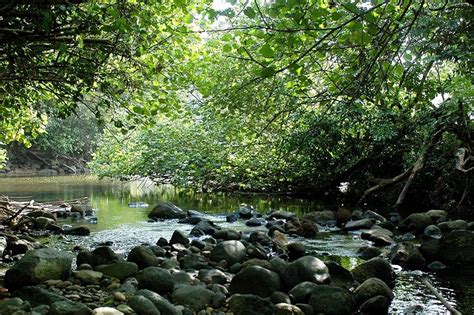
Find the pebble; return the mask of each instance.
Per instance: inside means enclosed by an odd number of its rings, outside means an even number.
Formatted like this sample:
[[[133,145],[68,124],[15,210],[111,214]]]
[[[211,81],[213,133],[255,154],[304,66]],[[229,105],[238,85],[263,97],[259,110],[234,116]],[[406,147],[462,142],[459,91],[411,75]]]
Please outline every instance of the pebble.
[[[113,293],[113,296],[112,294],[114,300],[118,302],[125,302],[127,298],[126,297],[122,292],[117,291]]]

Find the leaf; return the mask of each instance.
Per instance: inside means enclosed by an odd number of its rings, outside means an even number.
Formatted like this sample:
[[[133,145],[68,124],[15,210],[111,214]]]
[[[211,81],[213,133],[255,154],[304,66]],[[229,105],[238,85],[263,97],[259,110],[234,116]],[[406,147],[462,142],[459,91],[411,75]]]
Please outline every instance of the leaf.
[[[266,58],[273,58],[275,54],[275,53],[272,47],[267,43],[261,47],[259,51],[262,56]]]
[[[270,66],[270,67],[263,68],[260,73],[261,76],[264,77],[270,77],[274,75],[276,71],[275,67],[274,66]]]
[[[251,7],[247,7],[243,12],[246,16],[252,19],[256,16],[256,14],[255,10]]]
[[[223,47],[223,51],[227,53],[232,51],[232,47],[228,44],[225,44]]]

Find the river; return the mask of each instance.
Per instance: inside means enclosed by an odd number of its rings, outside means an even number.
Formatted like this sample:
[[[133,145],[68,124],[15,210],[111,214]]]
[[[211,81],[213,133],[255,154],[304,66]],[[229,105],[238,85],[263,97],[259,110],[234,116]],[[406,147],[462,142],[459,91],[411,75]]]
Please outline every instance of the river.
[[[254,206],[257,211],[263,213],[273,210],[284,210],[299,214],[320,209],[327,209],[327,205],[317,202],[278,196],[246,195],[231,195],[219,193],[195,193],[165,185],[157,186],[144,180],[124,183],[115,181],[99,180],[92,176],[66,176],[60,177],[0,178],[0,194],[23,200],[47,201],[56,200],[70,200],[83,197],[88,197],[93,208],[96,209],[97,224],[88,224],[92,232],[90,237],[69,238],[69,242],[55,237],[47,240],[51,246],[58,246],[66,249],[75,245],[91,248],[105,242],[112,242],[112,248],[118,253],[126,253],[134,246],[144,243],[154,244],[159,237],[170,238],[173,231],[178,228],[188,233],[193,226],[180,224],[172,220],[152,223],[147,222],[147,215],[153,205],[161,201],[169,201],[186,210],[190,209],[202,211],[220,226],[228,226],[224,215],[236,209],[243,203]],[[401,271],[398,276],[396,286],[394,290],[395,298],[391,305],[391,314],[404,314],[409,307],[414,310],[411,314],[447,314],[446,310],[433,294],[409,272]],[[349,269],[361,262],[356,254],[357,249],[368,242],[360,239],[358,232],[346,234],[336,233],[324,229],[314,240],[302,239],[310,253],[325,260],[329,259],[334,260]],[[451,270],[442,274],[426,273],[430,281],[449,302],[464,314],[474,314],[474,270]],[[229,225],[233,228],[245,232],[259,228],[249,228],[240,221]],[[145,202],[151,206],[146,208],[131,208],[127,205],[132,202]],[[65,219],[61,224],[78,225],[86,222]]]

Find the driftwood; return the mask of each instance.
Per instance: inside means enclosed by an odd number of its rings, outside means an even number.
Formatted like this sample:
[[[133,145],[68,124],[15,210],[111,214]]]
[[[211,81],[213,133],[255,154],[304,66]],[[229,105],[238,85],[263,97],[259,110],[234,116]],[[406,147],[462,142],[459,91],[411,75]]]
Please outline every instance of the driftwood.
[[[378,190],[395,183],[403,179],[408,174],[411,169],[411,168],[408,169],[402,173],[392,178],[388,179],[373,179],[371,180],[377,183],[376,185],[371,187],[365,191],[361,198],[359,199],[357,204],[360,204],[367,196],[373,192]]]
[[[436,289],[425,277],[421,276],[417,277],[438,299],[446,308],[451,314],[456,315],[460,315],[462,314],[458,311],[451,305],[448,302]]]

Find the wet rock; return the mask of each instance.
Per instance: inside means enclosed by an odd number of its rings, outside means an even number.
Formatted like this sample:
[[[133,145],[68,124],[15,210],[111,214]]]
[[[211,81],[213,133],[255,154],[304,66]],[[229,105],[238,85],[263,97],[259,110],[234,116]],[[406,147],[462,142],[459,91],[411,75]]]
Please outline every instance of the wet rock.
[[[7,244],[7,246],[6,251],[10,252],[12,256],[25,254],[26,253],[31,250],[35,249],[35,245],[30,242],[26,240],[22,239],[11,239]]]
[[[217,244],[211,253],[211,260],[217,262],[223,260],[227,262],[229,266],[234,264],[243,262],[246,256],[246,249],[242,242],[235,240],[229,240],[227,241],[223,241]]]
[[[123,315],[124,313],[114,308],[110,307],[99,307],[92,310],[92,315]]]
[[[15,292],[15,295],[25,301],[27,301],[34,307],[44,304],[50,305],[51,304],[58,301],[63,301],[67,299],[60,295],[45,289],[38,286],[25,286]]]
[[[136,295],[132,297],[131,297],[128,303],[128,304],[137,314],[144,315],[161,315],[160,311],[159,311],[151,301],[145,297],[141,295]]]
[[[225,273],[217,269],[201,269],[198,274],[197,278],[206,284],[225,284],[228,280],[228,278]]]
[[[357,252],[357,255],[362,258],[362,259],[367,260],[380,256],[382,254],[382,250],[379,248],[371,246],[364,246],[360,248],[359,248]]]
[[[190,235],[196,236],[205,235],[213,235],[222,228],[219,227],[213,222],[209,220],[205,219],[203,219],[198,223],[194,226],[190,233]]]
[[[179,220],[178,223],[184,224],[188,224],[195,225],[202,221],[203,219],[202,217],[198,216],[189,216],[187,217]]]
[[[336,286],[342,287],[347,289],[351,289],[354,285],[355,281],[353,276],[351,272],[335,262],[331,261],[327,261],[329,262],[325,262],[325,263],[328,268],[331,279],[331,285]]]
[[[80,251],[77,256],[77,265],[85,264],[89,264],[93,267],[100,265],[104,265],[113,263],[119,260],[119,258],[117,254],[113,252],[111,248],[107,246],[102,246],[95,249],[91,252],[84,250]]]
[[[431,270],[437,272],[445,270],[447,267],[446,265],[438,261],[434,261],[427,265],[427,267]]]
[[[395,241],[392,239],[393,233],[389,230],[381,228],[377,228],[362,232],[361,237],[363,239],[369,240],[369,241],[373,242],[375,246],[387,246],[395,244]]]
[[[150,290],[144,289],[137,291],[136,295],[140,295],[145,297],[153,303],[155,307],[159,310],[162,315],[181,315],[181,314],[178,310],[173,304],[163,297],[157,293]]]
[[[387,219],[383,216],[371,210],[368,210],[363,213],[363,217],[367,219],[372,219],[379,223],[387,221],[385,220]]]
[[[78,270],[80,271],[75,271],[73,272],[73,276],[77,279],[81,281],[81,283],[86,285],[93,284],[98,284],[102,278],[103,274],[104,273],[96,271],[90,270]]]
[[[433,222],[427,214],[428,213],[415,213],[411,214],[400,222],[398,226],[401,231],[408,232],[413,231],[418,233],[422,233],[426,227],[432,224]]]
[[[311,305],[304,303],[297,303],[296,306],[300,308],[304,313],[306,315],[316,315]]]
[[[356,308],[355,300],[352,294],[348,290],[338,287],[327,285],[319,285],[314,288],[310,298],[309,304],[313,307],[315,313],[323,313],[329,315],[345,315],[350,314],[354,312]]]
[[[374,224],[373,220],[371,219],[360,219],[362,220],[350,221],[345,224],[344,229],[348,231],[364,229],[370,229]]]
[[[275,306],[268,300],[254,295],[248,294],[233,294],[229,301],[229,307],[232,312],[236,315],[274,315],[276,311]]]
[[[443,222],[447,220],[448,214],[445,210],[438,210],[432,209],[434,210],[429,210],[426,214],[431,220],[434,223],[438,223]]]
[[[182,269],[187,270],[199,270],[204,268],[208,268],[208,261],[201,255],[193,253],[180,257],[179,261]]]
[[[212,299],[215,294],[213,291],[209,290],[204,287],[200,286],[181,286],[176,289],[172,294],[172,300],[174,304],[178,304],[190,307],[193,311],[197,312],[206,308],[207,305],[211,304]]]
[[[261,244],[264,245],[268,245],[271,243],[271,239],[268,235],[263,232],[259,231],[253,231],[249,236],[249,242],[254,243],[256,242]]]
[[[289,294],[295,302],[300,303],[305,303],[309,302],[310,295],[312,294],[314,288],[319,285],[313,282],[312,282],[307,281],[300,283],[293,287],[289,292]]]
[[[468,228],[468,224],[466,221],[462,220],[453,220],[455,221],[450,221],[442,222],[437,225],[440,229],[441,231],[445,232],[449,232],[455,230],[467,230]]]
[[[279,303],[275,305],[276,313],[274,314],[279,315],[305,315],[303,311],[298,307],[294,305],[292,305],[288,303]]]
[[[390,258],[392,264],[396,264],[408,269],[413,270],[420,269],[424,268],[425,264],[425,260],[419,251],[412,243],[408,243],[404,242],[405,243],[398,244],[391,249]]]
[[[281,278],[285,271],[287,267],[287,263],[282,259],[279,257],[274,257],[269,261],[270,263],[271,268],[270,269],[276,272],[280,275],[280,279]]]
[[[226,216],[226,222],[232,223],[237,221],[240,217],[238,213],[239,212],[235,212],[231,213],[227,215]]]
[[[276,291],[280,290],[281,284],[280,278],[278,274],[274,272],[259,266],[252,266],[243,269],[236,275],[233,278],[230,284],[229,290],[231,294],[239,293],[242,294],[250,294],[257,295],[261,297],[268,297]]]
[[[360,308],[360,314],[363,315],[383,315],[388,314],[390,303],[389,299],[388,299],[384,296],[378,295],[380,296],[375,296],[369,299],[362,304]]]
[[[323,211],[316,211],[307,213],[302,216],[303,219],[306,219],[311,221],[322,225],[326,225],[326,223],[335,221],[336,217],[334,212],[330,210],[327,210]]]
[[[90,235],[90,231],[89,227],[85,226],[77,226],[63,231],[63,234],[69,235],[82,236],[86,236]]]
[[[224,240],[240,240],[242,237],[242,233],[232,229],[223,229],[213,234],[213,236],[215,239]]]
[[[292,288],[296,285],[304,281],[308,281],[321,284],[330,282],[330,278],[329,271],[326,265],[319,259],[315,257],[311,256],[304,256],[288,264],[287,265],[284,271],[281,275],[284,285],[288,288]]]
[[[148,215],[149,218],[154,219],[162,220],[165,219],[182,219],[186,217],[186,212],[185,212],[181,209],[175,205],[169,202],[164,202],[157,204]]]
[[[285,211],[275,211],[271,213],[270,212],[269,218],[271,219],[275,219],[280,220],[278,219],[286,220],[290,220],[294,218],[295,218],[295,214],[291,212]]]
[[[425,228],[424,233],[427,236],[437,239],[441,238],[442,234],[442,232],[440,228],[438,226],[434,225],[430,225]]]
[[[291,300],[289,296],[285,293],[280,291],[277,291],[273,293],[272,294],[270,297],[270,301],[274,304],[282,303],[286,303],[290,304],[291,302]]]
[[[143,246],[135,246],[130,252],[127,258],[127,262],[128,261],[136,263],[139,269],[156,266],[158,265],[158,261],[157,258],[153,252],[149,247]]]
[[[181,231],[177,230],[176,229],[173,233],[171,238],[169,242],[170,245],[177,244],[187,245],[191,242],[190,241],[186,235]]]
[[[240,218],[245,219],[250,219],[254,215],[254,211],[253,208],[250,207],[245,205],[241,205],[238,211]]]
[[[393,285],[395,278],[395,273],[389,262],[382,258],[377,257],[369,260],[355,267],[352,271],[355,280],[361,283],[370,278],[375,277],[380,279],[386,283],[389,287]]]
[[[249,244],[247,247],[247,256],[250,258],[266,260],[267,259],[269,254],[265,248],[261,245],[257,243],[253,243],[255,244]]]
[[[284,226],[286,233],[290,234],[291,235],[295,235],[302,236],[306,238],[311,238],[315,236],[318,232],[318,229],[316,225],[312,221],[305,219],[294,219],[286,222]]]
[[[266,220],[265,220],[261,218],[252,218],[248,220],[247,219],[246,224],[245,222],[246,226],[255,227],[261,226],[266,224]]]
[[[294,260],[304,256],[306,251],[305,246],[303,243],[298,242],[294,242],[287,245],[288,254],[290,259],[290,260]]]
[[[72,261],[72,256],[66,253],[47,248],[32,250],[26,253],[25,256],[16,263],[6,272],[4,281],[6,287],[10,290],[14,290],[26,285],[38,284],[44,281],[52,279],[66,279],[70,272]]]
[[[346,208],[339,208],[336,212],[335,214],[338,224],[343,224],[347,222],[351,219],[352,215],[352,211]]]
[[[172,291],[174,287],[174,283],[173,278],[169,271],[165,269],[157,267],[148,267],[138,272],[137,276],[138,284],[138,288],[143,289],[148,289],[152,291],[156,292],[160,294],[164,294],[168,293]]]
[[[69,301],[59,301],[51,304],[50,307],[48,315],[88,315],[92,314],[92,310],[85,305],[81,303]]]
[[[21,300],[23,299],[17,298],[10,298],[12,299],[8,299],[0,300],[0,314],[10,315],[23,314],[27,314],[31,309],[31,305],[26,301]]]
[[[370,278],[366,280],[355,289],[353,293],[357,303],[360,305],[366,301],[374,297],[379,296],[383,296],[390,301],[394,299],[394,295],[391,290],[386,284],[386,283],[381,280],[377,278]]]
[[[442,261],[448,264],[465,264],[474,262],[474,234],[472,231],[456,230],[444,236],[440,239],[439,244],[439,254],[442,259]]]
[[[97,266],[96,270],[101,272],[105,275],[111,277],[119,279],[121,281],[125,280],[126,278],[135,276],[138,271],[138,267],[136,263],[132,262],[121,261],[119,262],[113,263],[109,265],[103,265]]]

